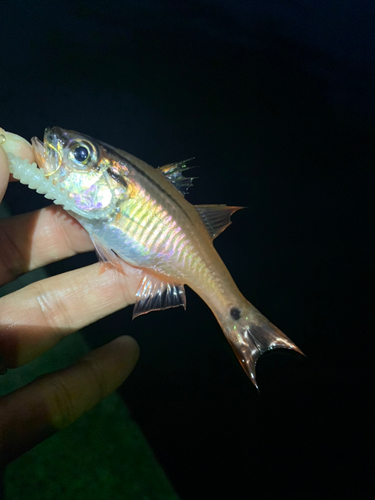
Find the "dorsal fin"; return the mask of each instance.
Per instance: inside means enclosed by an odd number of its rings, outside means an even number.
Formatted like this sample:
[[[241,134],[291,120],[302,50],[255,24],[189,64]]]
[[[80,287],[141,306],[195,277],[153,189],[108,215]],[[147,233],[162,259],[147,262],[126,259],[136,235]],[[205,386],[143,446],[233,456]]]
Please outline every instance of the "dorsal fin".
[[[170,182],[185,196],[188,192],[188,188],[193,185],[193,180],[198,177],[186,177],[182,174],[188,170],[196,167],[192,166],[188,166],[187,162],[191,161],[194,158],[191,158],[180,162],[168,164],[158,168],[159,171],[165,175]]]
[[[182,284],[174,283],[170,283],[162,281],[156,276],[149,274],[145,274],[141,282],[138,290],[136,294],[136,300],[133,311],[133,319],[137,316],[155,310],[161,310],[173,307],[182,306],[186,309],[186,300],[184,287]]]
[[[213,204],[211,205],[196,205],[195,207],[200,215],[208,230],[213,239],[215,238],[231,224],[230,218],[232,214],[238,210],[242,209],[243,207],[228,206],[223,204]]]

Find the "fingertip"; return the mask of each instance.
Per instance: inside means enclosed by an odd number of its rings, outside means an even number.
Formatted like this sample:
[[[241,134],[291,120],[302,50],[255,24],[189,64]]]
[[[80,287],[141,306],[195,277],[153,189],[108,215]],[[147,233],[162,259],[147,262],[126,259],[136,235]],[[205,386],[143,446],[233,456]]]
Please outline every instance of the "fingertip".
[[[28,160],[30,164],[35,163],[35,156],[31,145],[27,140],[22,137],[7,131],[0,127],[0,201],[2,198],[9,180],[14,181],[13,177],[9,174],[7,153],[11,153],[24,159]]]
[[[78,361],[75,366],[82,370],[84,366],[89,366],[91,374],[97,375],[93,378],[97,381],[105,382],[101,386],[101,398],[105,397],[109,394],[117,389],[127,378],[133,370],[139,357],[139,347],[135,339],[129,336],[120,336],[108,343],[90,352]],[[90,378],[90,373],[86,373]]]
[[[6,153],[12,153],[17,156],[21,157],[23,159],[27,159],[31,164],[35,162],[35,158],[33,150],[31,144],[27,140],[22,137],[18,135],[4,130],[5,129],[0,128],[0,135],[1,143],[3,148]]]
[[[49,375],[46,381],[53,392],[51,396],[46,398],[49,402],[49,409],[50,421],[55,429],[60,429],[70,424],[79,417],[121,386],[133,370],[139,356],[139,347],[135,340],[127,336],[123,336],[116,339],[103,346],[93,350],[67,369]]]
[[[1,201],[5,192],[8,183],[9,175],[8,163],[6,154],[0,144],[0,201]]]
[[[0,144],[0,166],[1,174],[2,174],[4,170],[6,174],[9,175],[8,164],[6,153],[2,146],[1,142]],[[0,138],[1,136],[1,128],[0,130]]]
[[[126,352],[126,356],[130,359],[134,361],[134,366],[139,358],[140,350],[139,345],[133,337],[124,335],[116,338],[112,342],[113,346]]]
[[[108,379],[111,384],[111,391],[116,390],[127,378],[133,370],[138,360],[140,351],[139,346],[135,339],[129,336],[120,336],[99,349],[97,353],[103,361],[103,367],[106,366]],[[88,356],[96,356],[95,350]]]

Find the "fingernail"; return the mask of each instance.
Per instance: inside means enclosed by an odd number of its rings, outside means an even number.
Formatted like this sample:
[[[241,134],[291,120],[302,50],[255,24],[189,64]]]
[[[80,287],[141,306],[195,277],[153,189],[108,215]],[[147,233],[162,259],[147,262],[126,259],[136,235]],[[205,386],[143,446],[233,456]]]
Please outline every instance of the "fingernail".
[[[27,140],[20,136],[16,134],[6,131],[0,127],[0,144],[6,153],[11,153],[17,156],[27,159],[31,163],[35,162],[34,155],[32,150],[31,145]]]
[[[22,137],[16,134],[9,132],[5,131],[4,129],[0,128],[0,144],[4,144],[6,142],[4,148],[6,152],[10,152],[16,155],[19,155],[19,152],[23,145],[26,145],[30,147],[30,143]]]

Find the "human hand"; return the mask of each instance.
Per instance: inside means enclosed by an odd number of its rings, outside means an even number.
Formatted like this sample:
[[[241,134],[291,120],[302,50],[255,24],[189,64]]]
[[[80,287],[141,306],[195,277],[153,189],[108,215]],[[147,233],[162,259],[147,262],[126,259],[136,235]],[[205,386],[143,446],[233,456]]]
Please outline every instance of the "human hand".
[[[49,349],[65,336],[101,318],[134,302],[140,279],[139,275],[127,276],[110,267],[102,272],[99,263],[39,281],[0,299],[0,373],[27,363]],[[0,464],[4,465],[76,419],[121,385],[133,369],[138,358],[139,350],[136,340],[123,335],[102,347],[93,351],[68,368],[43,376],[30,384],[0,399]],[[34,212],[0,220],[0,287],[24,273],[61,259],[93,249],[87,233],[77,222],[59,207],[54,205]],[[30,161],[34,161],[33,152],[29,143],[0,129],[0,134],[6,137],[3,147]],[[0,202],[7,187],[9,176],[5,151],[0,144]]]

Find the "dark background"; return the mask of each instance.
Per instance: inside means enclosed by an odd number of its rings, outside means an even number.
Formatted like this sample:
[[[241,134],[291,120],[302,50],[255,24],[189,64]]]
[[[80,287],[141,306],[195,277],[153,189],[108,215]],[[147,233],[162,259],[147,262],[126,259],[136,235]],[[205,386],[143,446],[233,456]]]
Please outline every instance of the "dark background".
[[[0,126],[26,137],[43,134],[44,127],[55,125],[80,131],[126,150],[155,166],[195,156],[200,169],[188,199],[193,203],[224,203],[249,207],[233,216],[234,222],[216,241],[216,246],[243,294],[300,346],[307,356],[304,360],[281,351],[264,356],[258,364],[259,395],[243,372],[207,306],[188,289],[187,308],[142,316],[131,323],[131,307],[85,329],[86,340],[94,347],[124,332],[134,336],[141,346],[141,357],[134,373],[120,392],[181,499],[214,498],[371,498],[374,478],[373,401],[373,280],[375,73],[375,3],[355,0],[337,2],[272,0],[241,2],[223,0],[98,2],[81,0],[60,2],[1,1],[0,9]],[[12,186],[5,198],[14,214],[40,207],[46,200],[20,186]],[[52,275],[95,261],[95,255],[85,255],[47,267]]]

